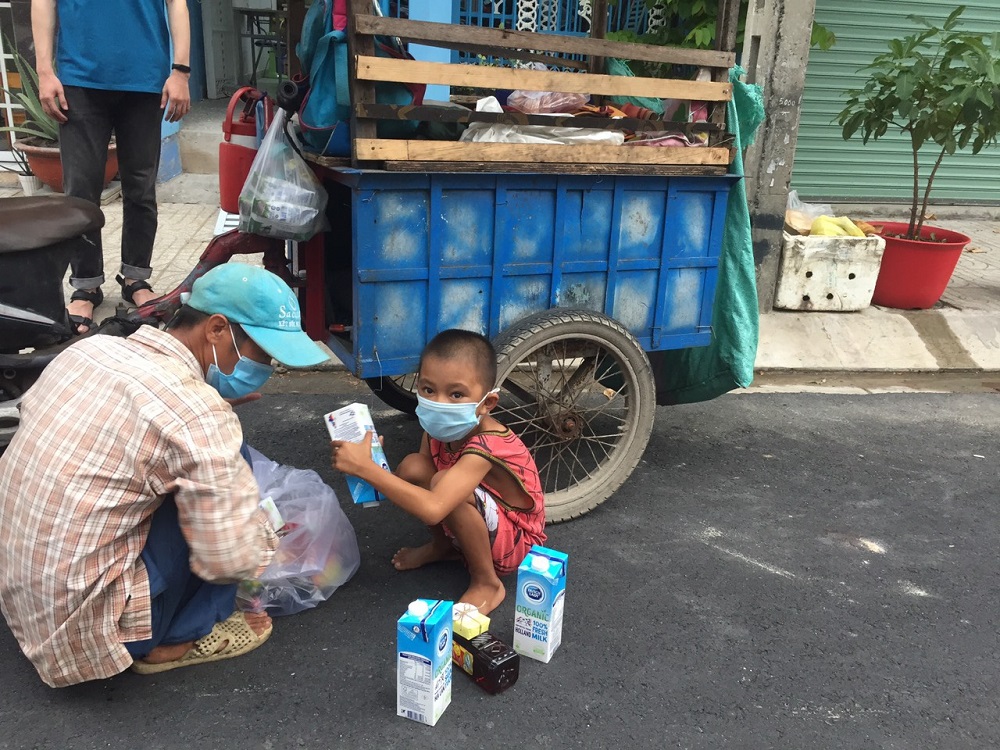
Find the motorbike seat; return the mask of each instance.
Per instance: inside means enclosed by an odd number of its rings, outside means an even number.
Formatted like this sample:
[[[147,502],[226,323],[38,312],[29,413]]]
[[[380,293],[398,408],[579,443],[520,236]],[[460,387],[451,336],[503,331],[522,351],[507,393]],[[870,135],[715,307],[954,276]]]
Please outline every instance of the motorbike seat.
[[[101,229],[106,220],[100,207],[82,199],[66,196],[39,196],[0,199],[0,253],[6,253],[37,249],[77,237],[85,233]]]

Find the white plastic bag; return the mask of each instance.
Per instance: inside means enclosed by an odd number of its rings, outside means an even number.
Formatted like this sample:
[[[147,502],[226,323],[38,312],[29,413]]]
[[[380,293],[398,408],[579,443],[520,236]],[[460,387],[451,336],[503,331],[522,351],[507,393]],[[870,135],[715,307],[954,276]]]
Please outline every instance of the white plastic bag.
[[[342,509],[332,488],[325,484],[316,472],[279,465],[251,448],[254,475],[260,488],[262,499],[271,498],[285,524],[279,532],[279,546],[274,558],[259,580],[242,582],[238,590],[237,599],[241,609],[249,611],[267,611],[271,616],[293,614],[313,607],[326,600],[356,572],[360,564],[360,554],[354,530]]]
[[[279,107],[255,157],[239,198],[240,219],[239,228],[241,232],[289,240],[305,241],[326,228],[325,210],[327,202],[326,192],[304,159],[294,150],[285,131],[287,113]]]
[[[803,214],[810,219],[814,219],[822,215],[832,216],[834,213],[832,205],[828,204],[812,204],[803,202],[799,197],[796,190],[791,190],[788,195],[787,206],[787,211],[797,211]]]
[[[803,202],[799,197],[797,191],[791,190],[788,195],[785,219],[785,229],[796,233],[806,235],[810,234],[813,221],[821,215],[833,216],[834,212],[832,206],[828,204],[811,204]]]
[[[562,144],[585,143],[611,145],[620,145],[624,143],[624,136],[622,132],[588,128],[570,127],[552,127],[540,125],[517,126],[485,123],[471,123],[459,140],[467,142]],[[477,101],[477,111],[492,112],[503,112],[495,97],[490,96]]]

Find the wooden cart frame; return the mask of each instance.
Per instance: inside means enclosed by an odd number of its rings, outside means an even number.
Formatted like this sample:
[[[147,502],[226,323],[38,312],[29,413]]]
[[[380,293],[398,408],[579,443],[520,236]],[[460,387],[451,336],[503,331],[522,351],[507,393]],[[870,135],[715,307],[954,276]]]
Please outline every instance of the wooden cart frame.
[[[593,2],[594,37],[580,37],[407,20],[373,15],[371,0],[351,0],[349,35],[354,166],[411,171],[475,171],[644,174],[725,174],[732,157],[726,126],[726,105],[733,92],[727,76],[734,62],[739,0],[720,0],[716,51],[616,42],[600,38],[607,19],[607,0]],[[379,104],[374,93],[377,81],[463,86],[489,91],[517,89],[581,93],[607,97],[626,96],[676,99],[710,104],[710,121],[689,124],[631,118],[619,119],[476,112],[447,107]],[[708,133],[705,147],[653,147],[484,143],[378,138],[375,125],[379,119],[588,127],[653,131],[666,130]],[[516,60],[535,61],[588,72],[542,71],[376,57],[375,36]],[[695,66],[710,69],[712,81],[613,76],[597,73],[609,57],[648,62]]]

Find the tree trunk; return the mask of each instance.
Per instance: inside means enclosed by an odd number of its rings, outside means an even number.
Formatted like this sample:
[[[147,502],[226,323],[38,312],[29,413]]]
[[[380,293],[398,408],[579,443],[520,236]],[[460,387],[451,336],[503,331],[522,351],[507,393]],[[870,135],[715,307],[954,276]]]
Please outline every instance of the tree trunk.
[[[915,135],[911,129],[910,133],[913,158],[913,190],[909,223],[907,234],[907,239],[914,239],[914,232],[917,219],[917,211],[920,197],[919,186],[919,162],[918,153],[919,147],[916,141]]]
[[[918,224],[915,235],[910,239],[918,239],[922,231],[926,214],[929,197],[935,176],[946,152],[945,148],[943,147],[930,173],[924,194]]]

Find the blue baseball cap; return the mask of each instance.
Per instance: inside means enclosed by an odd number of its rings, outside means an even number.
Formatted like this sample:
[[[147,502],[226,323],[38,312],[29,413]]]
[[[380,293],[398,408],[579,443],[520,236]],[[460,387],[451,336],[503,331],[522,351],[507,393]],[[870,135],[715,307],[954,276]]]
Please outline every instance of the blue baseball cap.
[[[278,362],[290,367],[309,367],[325,361],[330,357],[301,330],[300,309],[296,296],[290,287],[276,275],[262,268],[234,262],[228,262],[215,267],[194,282],[191,293],[180,296],[183,303],[206,314],[221,314],[234,323],[238,323],[253,341]]]

